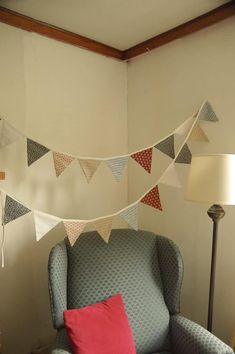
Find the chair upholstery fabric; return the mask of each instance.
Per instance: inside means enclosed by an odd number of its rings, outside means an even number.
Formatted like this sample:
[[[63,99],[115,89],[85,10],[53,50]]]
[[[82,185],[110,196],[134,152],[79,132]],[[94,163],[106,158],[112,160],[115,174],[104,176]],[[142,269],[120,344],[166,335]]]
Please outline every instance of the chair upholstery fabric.
[[[67,238],[52,249],[49,259],[49,284],[53,323],[58,332],[53,354],[66,354],[71,352],[66,333],[63,327],[63,311],[67,308],[79,308],[102,300],[116,293],[121,293],[123,298],[135,341],[136,349],[138,354],[168,354],[172,353],[181,354],[180,346],[185,347],[176,336],[178,331],[187,337],[187,331],[183,331],[176,319],[179,312],[180,302],[180,292],[183,274],[183,267],[182,258],[176,245],[170,239],[144,231],[136,231],[128,229],[112,230],[109,244],[106,244],[96,232],[83,233],[72,248],[69,243]],[[211,351],[182,351],[182,354],[213,354],[218,353]],[[174,336],[174,340],[170,340],[170,335]],[[178,351],[173,351],[175,346]]]

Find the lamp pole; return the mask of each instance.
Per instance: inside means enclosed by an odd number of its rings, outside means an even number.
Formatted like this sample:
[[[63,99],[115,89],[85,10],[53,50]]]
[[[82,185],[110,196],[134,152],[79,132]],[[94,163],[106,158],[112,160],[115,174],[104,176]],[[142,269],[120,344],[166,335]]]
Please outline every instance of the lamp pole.
[[[224,217],[225,213],[224,209],[219,205],[215,204],[211,206],[207,212],[210,218],[212,219],[213,223],[213,236],[212,247],[211,266],[210,281],[209,296],[208,317],[207,327],[208,331],[212,332],[213,309],[214,297],[215,276],[216,266],[217,245],[218,225],[219,220]]]

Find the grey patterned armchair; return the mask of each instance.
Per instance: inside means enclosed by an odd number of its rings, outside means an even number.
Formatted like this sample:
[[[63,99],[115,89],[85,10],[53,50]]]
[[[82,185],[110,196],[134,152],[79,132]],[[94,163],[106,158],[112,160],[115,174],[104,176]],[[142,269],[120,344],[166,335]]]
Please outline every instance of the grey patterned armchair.
[[[79,308],[102,300],[116,293],[122,294],[126,309],[132,329],[137,351],[138,354],[151,354],[155,353],[168,354],[172,353],[179,354],[232,354],[233,350],[200,326],[179,315],[180,305],[180,292],[183,275],[183,265],[181,256],[177,247],[171,240],[145,231],[135,231],[127,229],[113,230],[108,245],[103,241],[97,232],[89,232],[82,234],[73,247],[69,245],[67,238],[52,249],[49,259],[49,286],[54,327],[58,330],[53,354],[63,354],[72,353],[67,338],[63,323],[63,311],[68,308]]]

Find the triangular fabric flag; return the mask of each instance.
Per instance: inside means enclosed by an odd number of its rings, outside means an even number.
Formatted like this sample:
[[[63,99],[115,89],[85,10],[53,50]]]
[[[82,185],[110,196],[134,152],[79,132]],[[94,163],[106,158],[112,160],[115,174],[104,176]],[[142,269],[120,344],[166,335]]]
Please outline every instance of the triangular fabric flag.
[[[206,121],[216,122],[219,121],[219,120],[210,103],[209,102],[205,102],[203,106],[199,112],[198,119]]]
[[[158,209],[162,211],[162,209],[159,192],[158,186],[156,186],[150,190],[141,200],[141,202],[154,208]]]
[[[86,160],[80,159],[82,160],[79,160],[80,165],[83,171],[88,183],[89,183],[95,173],[101,162],[100,160]]]
[[[209,140],[207,136],[198,123],[196,123],[189,137],[189,140],[193,141],[208,142]]]
[[[57,225],[61,222],[61,219],[57,217],[53,216],[49,214],[44,213],[34,210],[36,211],[33,211],[35,227],[36,236],[36,240],[38,241],[51,230]]]
[[[187,143],[185,144],[184,145],[179,153],[179,154],[176,159],[175,162],[178,163],[190,164],[191,163],[192,155],[188,147]]]
[[[54,164],[56,175],[57,177],[61,175],[61,174],[71,163],[75,158],[65,154],[56,152],[53,151],[53,156]]]
[[[27,151],[28,167],[43,156],[50,151],[48,148],[28,138],[27,139]]]
[[[23,205],[10,197],[11,196],[6,195],[6,197],[4,211],[3,223],[4,225],[26,214],[32,211]]]
[[[120,182],[121,178],[122,178],[123,172],[126,166],[128,158],[128,156],[126,157],[122,157],[111,159],[106,161],[107,166],[111,169],[112,173],[115,178],[117,182]]]
[[[191,128],[196,117],[197,116],[194,116],[189,118],[175,130],[175,133],[182,136],[187,136]]]
[[[138,204],[136,204],[123,211],[119,214],[133,229],[137,231],[138,229]]]
[[[93,223],[97,231],[106,243],[108,243],[109,240],[112,227],[112,223],[113,217],[109,217],[107,218],[101,219],[96,221]]]
[[[132,154],[131,157],[136,161],[149,173],[151,173],[152,155],[152,148],[148,148],[148,149],[143,150],[139,152]]]
[[[3,147],[14,142],[22,137],[22,133],[21,135],[18,131],[5,121],[6,120],[1,119],[0,122],[1,133],[0,136],[0,147]]]
[[[71,246],[73,246],[78,238],[80,236],[84,229],[86,225],[86,223],[85,222],[75,221],[63,221],[64,226]]]
[[[174,164],[172,163],[166,170],[160,178],[159,183],[160,183],[171,186],[179,188],[183,187],[182,186],[180,181]]]
[[[167,155],[173,159],[175,158],[174,140],[174,135],[172,135],[162,141],[156,145],[155,144],[155,148],[159,150],[163,153]]]

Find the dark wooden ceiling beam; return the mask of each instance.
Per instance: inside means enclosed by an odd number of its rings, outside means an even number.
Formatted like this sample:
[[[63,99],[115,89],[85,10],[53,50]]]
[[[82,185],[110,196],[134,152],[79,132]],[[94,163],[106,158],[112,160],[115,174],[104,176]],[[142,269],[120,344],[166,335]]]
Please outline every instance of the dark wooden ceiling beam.
[[[137,56],[144,53],[159,47],[190,34],[205,28],[221,21],[235,15],[235,1],[233,0],[213,10],[194,19],[176,27],[168,31],[163,33],[143,42],[132,47],[128,49],[123,52],[123,59],[128,60]]]
[[[9,25],[17,27],[27,31],[34,32],[46,36],[50,38],[70,44],[107,56],[121,60],[128,60],[149,51],[159,47],[190,34],[205,28],[230,17],[235,15],[235,0],[233,0],[211,11],[161,34],[132,47],[126,50],[122,51],[99,42],[77,34],[51,25],[34,19],[0,6],[0,21]]]
[[[20,28],[24,30],[37,33],[51,38],[60,41],[71,44],[100,54],[122,60],[122,51],[119,50],[99,42],[77,34],[51,25],[34,19],[26,16],[0,6],[0,21],[9,25]]]

